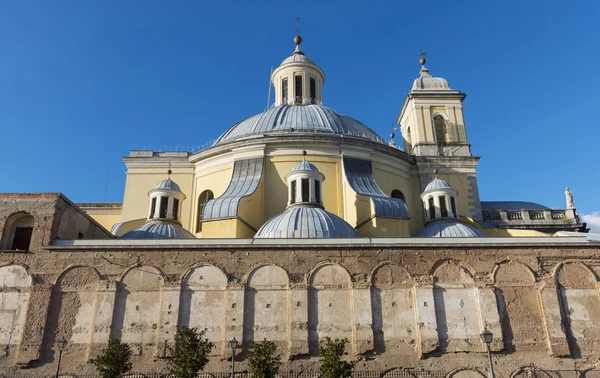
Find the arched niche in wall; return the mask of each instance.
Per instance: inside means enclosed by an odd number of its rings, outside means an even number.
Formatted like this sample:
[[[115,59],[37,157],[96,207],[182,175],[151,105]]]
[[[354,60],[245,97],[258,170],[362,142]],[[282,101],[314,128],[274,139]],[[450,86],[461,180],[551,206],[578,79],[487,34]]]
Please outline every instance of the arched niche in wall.
[[[529,351],[534,350],[542,351],[546,350],[545,334],[534,274],[527,266],[517,262],[510,261],[500,265],[494,273],[495,290],[500,315],[505,351],[510,352],[525,350]]]
[[[286,352],[289,338],[289,280],[286,270],[274,265],[263,265],[252,271],[248,278],[244,296],[244,344],[247,349],[252,341],[261,341],[265,339],[276,343],[280,352]]]
[[[94,328],[94,321],[97,312],[96,305],[98,283],[100,279],[98,272],[94,268],[87,266],[77,266],[66,269],[58,278],[52,292],[46,324],[44,340],[44,349],[48,354],[44,358],[48,361],[57,359],[56,339],[63,336],[67,341],[67,345],[64,351],[65,357],[81,360],[87,360],[89,353],[90,342]]]
[[[352,333],[352,305],[351,280],[347,271],[338,264],[328,263],[317,267],[308,278],[308,314],[309,354],[318,355],[318,349],[319,341],[325,337],[338,338],[348,338]]]
[[[112,329],[114,337],[124,342],[138,346],[155,345],[157,340],[161,298],[161,290],[163,283],[161,272],[156,268],[148,266],[137,266],[125,272],[117,286],[117,291]]]
[[[510,378],[552,378],[553,376],[547,372],[543,370],[539,369],[534,366],[525,366],[527,367],[522,367],[510,375]],[[575,373],[575,371],[572,372]]]
[[[466,369],[462,369],[453,372],[448,375],[448,378],[485,378],[485,375],[480,372],[476,370]]]
[[[3,231],[1,244],[0,248],[3,250],[20,250],[25,251],[30,249],[30,244],[33,233],[34,221],[34,216],[24,212],[20,212],[11,215],[6,219]]]
[[[449,260],[441,263],[435,270],[433,275],[434,281],[434,300],[437,326],[440,349],[445,352],[455,352],[470,351],[481,352],[480,335],[480,318],[473,278],[468,270],[457,262]]]
[[[9,355],[16,351],[18,346],[21,342],[24,327],[27,316],[27,312],[30,296],[30,290],[32,283],[31,277],[23,266],[17,265],[8,265],[0,267],[0,345],[6,350]]]
[[[223,346],[224,338],[224,328],[222,319],[225,317],[225,296],[227,285],[227,278],[223,271],[217,267],[210,265],[206,265],[193,268],[183,277],[180,299],[179,318],[179,325],[206,331],[205,337],[217,345],[212,351],[213,354],[219,354]]]
[[[562,309],[563,323],[572,357],[595,356],[600,352],[600,318],[600,300],[598,292],[596,275],[588,267],[581,263],[566,263],[561,266],[557,273],[557,279],[559,286],[559,298]]]
[[[374,345],[376,353],[383,353],[388,349],[393,351],[408,352],[414,353],[415,327],[415,315],[413,305],[413,281],[406,269],[394,264],[387,263],[376,268],[371,277],[371,305]]]

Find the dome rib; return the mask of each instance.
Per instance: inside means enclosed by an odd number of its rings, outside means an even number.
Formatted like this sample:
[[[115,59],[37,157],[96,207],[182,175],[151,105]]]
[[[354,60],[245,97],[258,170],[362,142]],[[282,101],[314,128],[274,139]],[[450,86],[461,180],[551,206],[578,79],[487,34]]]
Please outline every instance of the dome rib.
[[[271,132],[292,132],[320,134],[324,133],[353,136],[370,140],[379,143],[386,144],[384,140],[374,131],[360,122],[350,117],[339,114],[329,108],[319,105],[305,105],[301,106],[287,105],[281,105],[272,108],[263,113],[251,116],[237,123],[220,136],[213,145],[223,144],[240,138],[253,136]]]

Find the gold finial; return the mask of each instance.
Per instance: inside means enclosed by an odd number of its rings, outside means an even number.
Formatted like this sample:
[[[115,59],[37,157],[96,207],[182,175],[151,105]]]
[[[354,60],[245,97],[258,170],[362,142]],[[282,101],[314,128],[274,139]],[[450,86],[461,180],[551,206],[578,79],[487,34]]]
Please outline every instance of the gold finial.
[[[426,61],[425,56],[429,53],[423,51],[423,47],[421,45],[420,48],[420,53],[416,55],[421,56],[420,60],[420,64],[423,66],[425,65]]]

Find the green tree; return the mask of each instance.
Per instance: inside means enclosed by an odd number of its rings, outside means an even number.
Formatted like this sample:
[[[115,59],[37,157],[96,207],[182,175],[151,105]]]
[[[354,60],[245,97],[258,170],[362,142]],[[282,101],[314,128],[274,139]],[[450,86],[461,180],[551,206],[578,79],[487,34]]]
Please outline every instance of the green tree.
[[[280,356],[275,354],[277,348],[275,342],[265,340],[261,342],[252,342],[252,347],[253,351],[251,355],[248,359],[251,375],[254,378],[275,378],[281,365]]]
[[[320,375],[325,378],[346,378],[351,377],[352,370],[354,366],[355,362],[343,361],[341,359],[344,353],[345,345],[349,341],[346,339],[337,339],[333,340],[329,337],[327,337],[319,344],[320,362]]]
[[[189,328],[184,326],[177,330],[175,337],[175,343],[173,353],[173,357],[171,361],[170,372],[174,378],[196,378],[199,371],[201,371],[208,362],[208,356],[214,345],[213,343],[204,338],[205,330],[199,331],[195,328]]]
[[[93,361],[99,374],[103,378],[118,378],[132,369],[131,357],[132,353],[130,346],[125,343],[121,343],[119,339],[110,338],[108,345],[97,358]]]

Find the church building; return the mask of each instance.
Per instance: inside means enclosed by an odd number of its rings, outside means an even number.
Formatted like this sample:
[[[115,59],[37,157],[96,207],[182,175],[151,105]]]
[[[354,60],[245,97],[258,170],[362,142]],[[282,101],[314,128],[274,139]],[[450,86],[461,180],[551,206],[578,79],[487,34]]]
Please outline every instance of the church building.
[[[294,51],[270,75],[276,98],[270,108],[224,128],[221,136],[205,148],[189,152],[133,150],[124,159],[127,175],[122,203],[74,203],[60,193],[0,193],[0,346],[0,371],[11,376],[54,373],[59,353],[56,340],[65,339],[60,372],[71,378],[95,373],[91,362],[113,337],[132,345],[134,371],[143,374],[166,372],[175,330],[180,326],[201,328],[215,345],[206,374],[222,372],[230,368],[229,340],[239,340],[237,365],[244,372],[253,341],[274,340],[288,376],[318,372],[318,343],[326,337],[348,339],[346,358],[357,361],[355,370],[374,377],[487,377],[490,371],[487,348],[492,351],[492,365],[497,377],[600,377],[597,367],[600,349],[600,235],[590,234],[577,213],[570,189],[565,189],[565,208],[557,209],[525,201],[485,201],[478,190],[477,167],[480,157],[472,155],[464,109],[466,94],[450,87],[448,80],[431,75],[422,56],[420,70],[399,109],[397,122],[402,138],[386,140],[362,122],[324,106],[326,73],[302,51],[302,38],[296,34]],[[488,345],[480,338],[485,329],[494,336]]]

